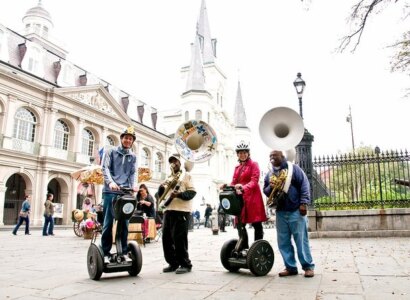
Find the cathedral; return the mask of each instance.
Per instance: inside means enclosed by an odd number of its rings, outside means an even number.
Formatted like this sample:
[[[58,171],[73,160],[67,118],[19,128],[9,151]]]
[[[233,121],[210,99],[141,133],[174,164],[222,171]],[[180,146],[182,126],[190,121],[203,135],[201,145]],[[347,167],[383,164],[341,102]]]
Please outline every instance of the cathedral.
[[[70,175],[74,172],[97,161],[100,148],[118,145],[120,132],[131,124],[135,127],[137,136],[133,149],[137,156],[137,166],[151,169],[152,177],[146,184],[153,194],[169,172],[168,157],[175,151],[174,134],[179,125],[188,120],[203,120],[216,131],[218,141],[214,157],[205,162],[196,164],[191,172],[198,192],[194,200],[194,209],[208,202],[213,206],[217,205],[219,184],[229,183],[236,163],[235,146],[241,139],[249,141],[250,135],[243,106],[240,83],[238,83],[235,107],[226,107],[226,76],[218,66],[216,55],[216,40],[211,38],[205,0],[201,2],[196,34],[191,45],[192,51],[191,64],[180,69],[187,87],[181,95],[170,95],[174,100],[174,110],[160,111],[138,98],[70,61],[68,53],[59,43],[52,38],[53,22],[51,15],[43,6],[40,0],[36,6],[27,10],[22,20],[23,30],[8,28],[0,23],[0,226],[15,224],[25,195],[32,195],[30,223],[39,226],[43,220],[43,205],[47,191],[53,193],[58,209],[55,216],[56,224],[71,224],[71,210],[81,207],[83,196],[92,196],[96,204],[101,200],[101,185],[91,188],[82,184]]]

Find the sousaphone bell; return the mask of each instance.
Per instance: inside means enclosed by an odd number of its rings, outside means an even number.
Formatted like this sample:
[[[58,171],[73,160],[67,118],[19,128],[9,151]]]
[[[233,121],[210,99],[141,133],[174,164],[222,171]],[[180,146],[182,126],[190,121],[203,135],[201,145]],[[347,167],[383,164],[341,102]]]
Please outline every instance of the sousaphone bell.
[[[217,145],[217,136],[211,126],[202,120],[189,120],[179,126],[175,134],[175,147],[179,154],[186,160],[193,163],[201,163],[207,161],[215,154]]]
[[[284,151],[289,161],[295,160],[295,152],[294,147],[298,145],[302,139],[304,134],[304,129],[303,120],[297,112],[287,107],[276,107],[266,112],[262,118],[259,125],[259,134],[264,143],[271,149],[276,150]]]

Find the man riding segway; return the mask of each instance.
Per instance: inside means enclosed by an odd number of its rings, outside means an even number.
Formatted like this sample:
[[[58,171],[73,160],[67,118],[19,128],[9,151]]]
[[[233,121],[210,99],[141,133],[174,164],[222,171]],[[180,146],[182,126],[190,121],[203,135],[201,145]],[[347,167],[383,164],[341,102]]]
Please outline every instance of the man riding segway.
[[[111,272],[128,271],[130,275],[135,276],[138,274],[141,268],[142,260],[141,252],[137,243],[132,241],[127,244],[128,232],[128,221],[134,211],[136,204],[135,198],[133,195],[136,170],[136,155],[132,152],[131,148],[136,138],[135,131],[133,126],[129,126],[120,134],[121,146],[107,150],[103,155],[102,162],[102,170],[104,178],[104,185],[102,197],[103,201],[104,220],[100,248],[92,243],[89,249],[88,260],[88,264],[89,274],[92,279],[97,279],[101,276],[102,272]],[[113,235],[112,231],[114,219],[117,221],[116,239],[115,241],[117,253],[110,253],[113,243]]]

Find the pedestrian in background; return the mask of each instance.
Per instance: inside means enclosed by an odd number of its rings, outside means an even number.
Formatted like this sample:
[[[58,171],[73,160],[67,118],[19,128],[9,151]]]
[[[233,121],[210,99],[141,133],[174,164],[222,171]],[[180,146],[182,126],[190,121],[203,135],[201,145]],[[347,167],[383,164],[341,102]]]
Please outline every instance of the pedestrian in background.
[[[54,205],[52,201],[53,201],[54,195],[51,193],[47,193],[47,198],[44,204],[45,208],[44,213],[44,221],[43,232],[43,236],[50,236],[48,235],[54,236],[53,230],[54,226],[54,221],[53,217],[54,213]]]
[[[226,222],[226,215],[221,203],[219,205],[218,212],[220,224],[219,224],[221,233],[222,232],[226,232],[225,228]]]
[[[16,235],[19,228],[22,224],[24,221],[25,223],[25,233],[26,235],[30,235],[29,230],[29,215],[31,210],[30,201],[29,203],[30,197],[30,195],[27,195],[26,194],[25,199],[22,204],[22,207],[19,213],[19,217],[18,222],[13,230],[13,235]]]
[[[212,213],[212,208],[210,204],[206,204],[207,207],[206,207],[204,215],[205,217],[205,222],[204,227],[210,227],[210,225],[208,226],[209,222],[209,219]]]

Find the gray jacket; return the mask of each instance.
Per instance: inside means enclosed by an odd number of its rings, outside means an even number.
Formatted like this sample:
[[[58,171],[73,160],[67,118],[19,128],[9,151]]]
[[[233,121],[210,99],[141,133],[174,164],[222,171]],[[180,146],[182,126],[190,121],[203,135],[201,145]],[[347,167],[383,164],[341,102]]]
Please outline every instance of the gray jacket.
[[[127,187],[131,188],[134,187],[136,168],[136,161],[137,163],[136,155],[129,149],[125,150],[121,145],[119,147],[107,150],[103,155],[102,164],[102,169],[104,177],[104,185],[103,192],[110,193],[120,193],[116,191],[112,191],[109,187],[109,184],[112,182],[116,183],[119,187]]]

